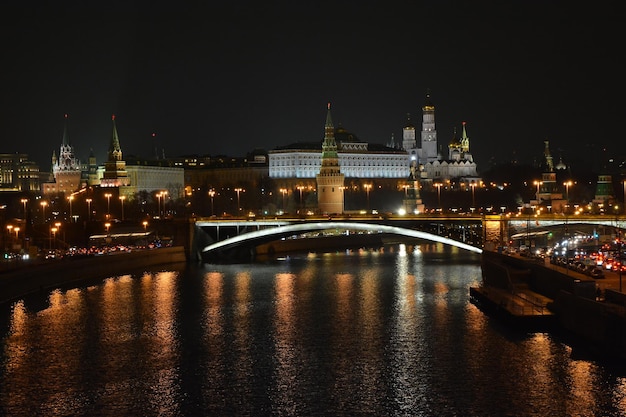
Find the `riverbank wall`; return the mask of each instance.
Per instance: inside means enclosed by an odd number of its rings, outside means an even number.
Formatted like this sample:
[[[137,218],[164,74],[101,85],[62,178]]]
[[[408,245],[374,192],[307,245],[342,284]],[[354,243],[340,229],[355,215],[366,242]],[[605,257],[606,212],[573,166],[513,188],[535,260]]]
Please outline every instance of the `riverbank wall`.
[[[188,263],[184,246],[174,246],[156,249],[136,251],[81,258],[68,258],[24,266],[0,273],[0,303],[5,303],[33,293],[48,291],[54,288],[78,283],[82,281],[105,278],[111,276],[133,272],[138,272],[144,269],[166,265]]]

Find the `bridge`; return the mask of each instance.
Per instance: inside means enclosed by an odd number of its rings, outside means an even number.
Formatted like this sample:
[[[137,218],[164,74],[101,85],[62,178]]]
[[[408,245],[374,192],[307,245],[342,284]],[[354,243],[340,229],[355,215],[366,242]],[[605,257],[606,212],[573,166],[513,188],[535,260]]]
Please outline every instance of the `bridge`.
[[[290,237],[330,230],[357,231],[399,236],[420,241],[429,241],[441,243],[477,253],[482,253],[483,247],[494,248],[516,238],[532,239],[552,228],[564,225],[574,227],[579,223],[612,228],[617,227],[626,220],[625,216],[617,217],[604,216],[522,215],[487,215],[479,214],[433,215],[423,214],[411,216],[310,216],[294,218],[199,218],[195,219],[192,249],[198,260],[237,259],[254,257],[255,247],[270,242]]]

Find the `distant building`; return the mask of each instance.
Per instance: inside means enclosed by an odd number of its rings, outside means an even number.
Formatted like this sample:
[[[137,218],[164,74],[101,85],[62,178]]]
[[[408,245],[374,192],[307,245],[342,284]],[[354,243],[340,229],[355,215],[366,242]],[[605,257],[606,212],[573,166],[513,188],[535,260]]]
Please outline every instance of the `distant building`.
[[[8,191],[19,192],[40,192],[40,174],[39,167],[35,162],[30,161],[27,154],[17,153],[5,153],[0,155],[0,192]]]
[[[453,137],[448,146],[448,154],[446,159],[438,150],[438,143],[435,119],[435,106],[431,103],[430,93],[427,93],[425,103],[422,109],[422,126],[420,147],[416,142],[416,135],[415,128],[410,121],[410,116],[403,130],[403,146],[410,156],[410,163],[417,163],[420,173],[420,181],[423,186],[432,187],[433,182],[448,182],[455,179],[464,184],[481,183],[477,173],[477,166],[470,151],[470,141],[466,131],[466,122],[462,122],[462,136],[460,140],[456,137],[456,128],[454,132]]]

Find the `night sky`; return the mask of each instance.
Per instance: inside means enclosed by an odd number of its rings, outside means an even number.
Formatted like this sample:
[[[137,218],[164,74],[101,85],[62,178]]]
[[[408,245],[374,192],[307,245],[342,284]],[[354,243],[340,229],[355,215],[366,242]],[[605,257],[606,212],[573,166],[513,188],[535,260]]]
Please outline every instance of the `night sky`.
[[[25,152],[45,170],[50,170],[50,156],[60,147],[65,113],[69,114],[69,137],[81,161],[93,150],[100,164],[105,160],[111,133],[111,114],[115,114],[123,154],[153,158],[156,148],[167,157],[194,154],[243,156],[257,147],[267,150],[299,141],[322,141],[327,101],[332,103],[333,122],[371,143],[387,143],[393,133],[399,142],[408,112],[419,131],[425,94],[430,89],[435,110],[439,144],[447,145],[454,132],[466,120],[471,149],[480,171],[494,162],[529,161],[542,155],[544,139],[549,139],[555,158],[562,156],[566,162],[624,156],[622,130],[626,107],[624,103],[623,32],[617,1],[585,3],[538,1],[471,1],[463,2],[380,1],[314,1],[131,2],[71,2],[34,2],[2,7],[0,33],[2,38],[0,152]]]

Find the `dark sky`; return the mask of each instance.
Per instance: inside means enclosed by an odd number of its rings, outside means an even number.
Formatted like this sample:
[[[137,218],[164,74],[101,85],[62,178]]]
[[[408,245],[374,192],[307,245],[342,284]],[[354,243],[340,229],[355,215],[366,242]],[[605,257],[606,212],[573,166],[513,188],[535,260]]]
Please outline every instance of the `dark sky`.
[[[70,138],[78,157],[85,161],[92,148],[100,164],[105,159],[111,132],[111,114],[115,114],[123,153],[151,157],[156,146],[169,157],[187,154],[226,154],[240,157],[255,148],[271,149],[299,141],[322,141],[327,101],[332,103],[333,120],[367,142],[387,143],[393,133],[399,141],[409,112],[419,130],[425,93],[431,91],[440,146],[446,145],[465,120],[473,154],[480,171],[491,159],[530,161],[543,153],[543,140],[550,140],[554,154],[570,160],[624,153],[621,132],[624,117],[623,24],[617,2],[586,3],[538,1],[352,1],[226,1],[218,2],[96,2],[39,2],[2,6],[0,32],[2,46],[0,106],[0,152],[24,152],[48,171],[52,152],[60,147],[64,113],[69,113]]]

